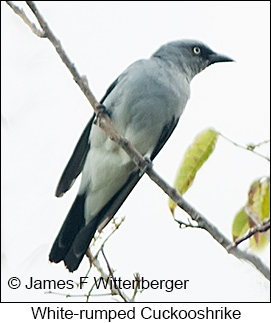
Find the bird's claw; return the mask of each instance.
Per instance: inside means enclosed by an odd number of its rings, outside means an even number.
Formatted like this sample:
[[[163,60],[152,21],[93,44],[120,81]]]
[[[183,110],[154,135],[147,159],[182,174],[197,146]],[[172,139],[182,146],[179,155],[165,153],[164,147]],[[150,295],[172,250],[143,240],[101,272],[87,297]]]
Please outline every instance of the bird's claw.
[[[96,107],[98,111],[96,114],[95,121],[94,119],[94,124],[99,124],[99,121],[102,115],[107,114],[110,118],[110,116],[107,109],[103,104],[100,104]]]

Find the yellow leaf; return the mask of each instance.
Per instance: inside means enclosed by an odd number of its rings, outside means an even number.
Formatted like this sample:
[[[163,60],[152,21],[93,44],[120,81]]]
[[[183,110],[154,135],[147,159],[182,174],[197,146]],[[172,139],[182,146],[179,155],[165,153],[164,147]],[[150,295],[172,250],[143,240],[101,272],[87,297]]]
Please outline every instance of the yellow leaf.
[[[248,195],[248,200],[247,207],[250,209],[260,222],[262,222],[265,218],[269,216],[270,212],[270,178],[265,177],[257,180],[251,185]],[[252,221],[252,225],[253,227],[253,223]]]
[[[193,143],[187,150],[184,155],[183,160],[179,168],[175,181],[174,186],[178,191],[182,195],[187,191],[192,184],[196,175],[198,171],[207,160],[212,153],[215,147],[217,141],[218,133],[213,129],[209,128],[201,132],[195,139]],[[169,203],[169,207],[172,214],[174,215],[174,211],[176,207],[176,205],[170,198]]]
[[[245,211],[245,208],[242,208],[236,215],[234,219],[232,227],[232,231],[233,241],[242,236],[248,231],[249,227],[248,221],[248,217]]]
[[[249,228],[252,228],[256,225],[262,223],[264,219],[270,216],[270,178],[266,177],[262,177],[253,182],[250,187],[248,194],[248,201],[245,207],[240,210],[235,217],[232,228],[233,241],[246,234]],[[258,232],[250,238],[250,247],[254,252],[261,251],[269,243],[270,237],[270,230],[267,232]]]

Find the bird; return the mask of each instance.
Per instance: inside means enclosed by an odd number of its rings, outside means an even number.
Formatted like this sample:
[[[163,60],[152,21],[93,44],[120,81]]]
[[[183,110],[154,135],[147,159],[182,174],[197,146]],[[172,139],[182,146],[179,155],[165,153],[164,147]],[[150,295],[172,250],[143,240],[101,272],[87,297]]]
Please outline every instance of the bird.
[[[233,62],[232,58],[215,52],[202,42],[193,40],[176,40],[162,46],[148,59],[141,59],[128,66],[124,71],[109,87],[100,102],[105,108],[117,132],[125,138],[147,159],[152,162],[168,140],[175,128],[190,96],[190,81],[199,73],[212,64],[220,62]],[[49,261],[55,263],[63,261],[67,269],[71,272],[77,270],[96,232],[101,230],[107,225],[117,212],[127,197],[144,174],[134,163],[124,150],[109,138],[94,122],[95,112],[85,127],[85,128],[63,172],[58,184],[55,195],[60,197],[71,188],[77,177],[82,173],[79,189],[74,201],[54,242],[49,255]]]

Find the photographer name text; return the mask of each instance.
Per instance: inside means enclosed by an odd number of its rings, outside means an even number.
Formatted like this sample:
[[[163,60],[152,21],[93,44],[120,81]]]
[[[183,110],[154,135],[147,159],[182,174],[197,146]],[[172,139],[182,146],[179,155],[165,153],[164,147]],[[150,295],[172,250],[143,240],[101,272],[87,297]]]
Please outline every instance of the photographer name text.
[[[187,289],[189,284],[189,280],[185,279],[186,280],[163,280],[165,279],[157,280],[150,280],[143,277],[139,279],[126,279],[111,277],[106,278],[100,277],[98,278],[94,277],[92,282],[98,290],[101,289],[108,289],[106,288],[124,290],[135,289],[135,288],[143,290],[148,289],[156,289],[163,290],[167,292],[171,292],[175,290]],[[61,280],[35,279],[34,277],[30,277],[29,281],[23,286],[28,290],[54,290],[73,289],[78,287],[81,289],[87,285],[85,284],[89,284],[89,277],[79,277],[79,283],[76,283],[72,280]]]

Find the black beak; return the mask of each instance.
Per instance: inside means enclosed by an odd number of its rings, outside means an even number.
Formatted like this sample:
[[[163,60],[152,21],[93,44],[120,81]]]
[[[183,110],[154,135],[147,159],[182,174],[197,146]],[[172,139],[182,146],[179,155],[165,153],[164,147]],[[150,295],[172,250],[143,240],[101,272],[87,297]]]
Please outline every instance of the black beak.
[[[227,56],[215,53],[213,53],[209,55],[209,63],[210,61],[209,65],[220,62],[234,62],[234,60]]]

